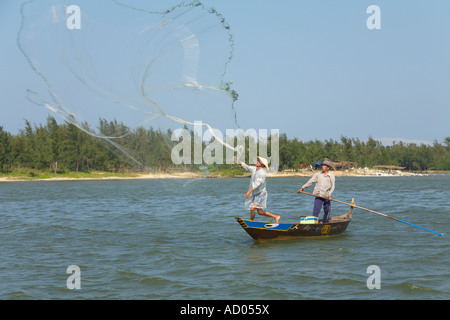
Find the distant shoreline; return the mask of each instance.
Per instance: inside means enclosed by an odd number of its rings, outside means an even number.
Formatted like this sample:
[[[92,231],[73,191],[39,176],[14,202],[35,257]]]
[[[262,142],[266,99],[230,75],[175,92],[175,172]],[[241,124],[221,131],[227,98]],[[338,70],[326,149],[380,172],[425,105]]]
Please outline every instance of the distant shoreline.
[[[97,172],[93,173],[86,173],[76,176],[64,176],[52,175],[48,177],[34,176],[20,176],[4,174],[0,174],[0,182],[48,181],[60,181],[105,180],[124,180],[147,179],[180,179],[219,178],[248,178],[248,174],[229,176],[230,175],[223,176],[218,172],[213,172],[205,177],[202,173],[198,172],[159,173],[136,173],[130,174],[122,173],[116,174],[110,173]],[[375,176],[420,176],[438,174],[449,174],[449,171],[437,171],[415,172],[403,172],[398,170],[390,172],[381,170],[367,169],[359,169],[347,171],[330,171],[337,177],[352,177]],[[266,176],[269,178],[300,177],[310,177],[316,172],[308,171],[298,171],[270,173]]]
[[[333,170],[329,172],[333,173],[337,177],[350,177],[373,176],[419,176],[441,174],[449,174],[450,171],[421,171],[415,172],[395,170],[388,171],[384,170],[370,169],[354,169],[352,170],[339,170],[337,171]],[[268,177],[311,177],[315,173],[320,171],[315,171],[313,172],[309,171],[297,172],[280,172],[275,175],[268,174]]]
[[[123,180],[146,179],[176,179],[197,178],[201,178],[203,175],[190,172],[183,172],[181,173],[172,173],[168,174],[164,173],[132,174],[123,174],[101,173],[85,174],[82,176],[68,177],[68,176],[36,177],[24,177],[14,176],[0,175],[0,182],[7,182],[40,181],[61,181],[104,180]]]

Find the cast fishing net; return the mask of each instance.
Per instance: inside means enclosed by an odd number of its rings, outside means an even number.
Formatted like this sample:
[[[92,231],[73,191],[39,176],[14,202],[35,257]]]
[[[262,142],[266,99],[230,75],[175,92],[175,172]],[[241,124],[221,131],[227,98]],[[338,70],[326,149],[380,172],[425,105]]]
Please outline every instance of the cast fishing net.
[[[208,8],[198,1],[175,3],[164,1],[77,1],[74,7],[70,1],[56,0],[52,1],[26,1],[21,8],[22,21],[18,36],[18,45],[30,67],[41,81],[42,87],[29,89],[26,94],[30,101],[49,110],[59,118],[95,138],[124,160],[125,167],[145,171],[173,169],[184,170],[203,170],[206,174],[215,168],[202,157],[196,162],[192,151],[189,164],[186,149],[177,151],[174,158],[172,151],[183,138],[189,139],[193,152],[196,138],[203,144],[203,137],[194,135],[194,125],[208,133],[212,139],[229,128],[239,128],[234,104],[238,96],[225,76],[233,54],[234,41],[231,30],[224,17],[213,8]],[[224,139],[217,139],[216,144],[225,149],[230,148],[237,157],[241,153],[233,146],[227,145]]]

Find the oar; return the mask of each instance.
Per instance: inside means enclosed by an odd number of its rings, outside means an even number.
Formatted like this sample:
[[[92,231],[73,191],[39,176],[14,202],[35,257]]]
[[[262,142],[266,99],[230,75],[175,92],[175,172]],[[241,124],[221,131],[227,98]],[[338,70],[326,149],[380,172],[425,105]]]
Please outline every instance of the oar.
[[[362,207],[349,203],[348,203],[333,199],[329,199],[329,200],[337,202],[343,204],[347,205],[374,213],[403,223],[422,229],[426,231],[434,233],[438,235],[443,236],[447,234],[437,232],[420,226],[414,224],[394,217],[372,210]],[[306,194],[311,196],[323,198],[323,197],[321,197],[317,195],[302,191],[297,192],[300,193]],[[327,198],[324,198],[324,199],[328,199]]]

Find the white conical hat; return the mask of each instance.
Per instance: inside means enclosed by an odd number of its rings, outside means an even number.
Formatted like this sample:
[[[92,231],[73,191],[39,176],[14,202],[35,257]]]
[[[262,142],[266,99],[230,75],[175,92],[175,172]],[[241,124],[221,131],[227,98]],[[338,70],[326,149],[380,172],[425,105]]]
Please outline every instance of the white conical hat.
[[[268,160],[262,157],[258,156],[257,159],[268,169],[269,169],[268,162]]]

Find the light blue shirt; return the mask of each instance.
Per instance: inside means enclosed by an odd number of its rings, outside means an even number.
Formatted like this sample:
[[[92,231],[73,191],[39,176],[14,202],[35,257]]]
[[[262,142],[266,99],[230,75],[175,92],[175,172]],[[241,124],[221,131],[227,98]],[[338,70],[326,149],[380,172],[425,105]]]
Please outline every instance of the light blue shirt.
[[[266,188],[266,180],[267,168],[262,168],[258,171],[256,166],[249,166],[242,162],[239,163],[243,168],[251,173],[250,186],[253,190],[252,192],[252,196],[246,199],[244,204],[246,209],[249,210],[252,208],[259,208],[263,209],[266,208],[268,195]]]
[[[266,191],[266,180],[267,170],[266,168],[262,168],[258,171],[256,166],[249,166],[241,161],[240,165],[247,171],[251,172],[251,187],[253,190],[253,194],[258,194],[264,191]]]
[[[332,173],[328,172],[325,176],[323,172],[321,172],[313,175],[313,176],[307,183],[302,186],[303,189],[305,189],[312,185],[314,183],[316,183],[315,187],[313,192],[314,194],[324,198],[328,198],[331,195],[335,188],[335,177]]]

